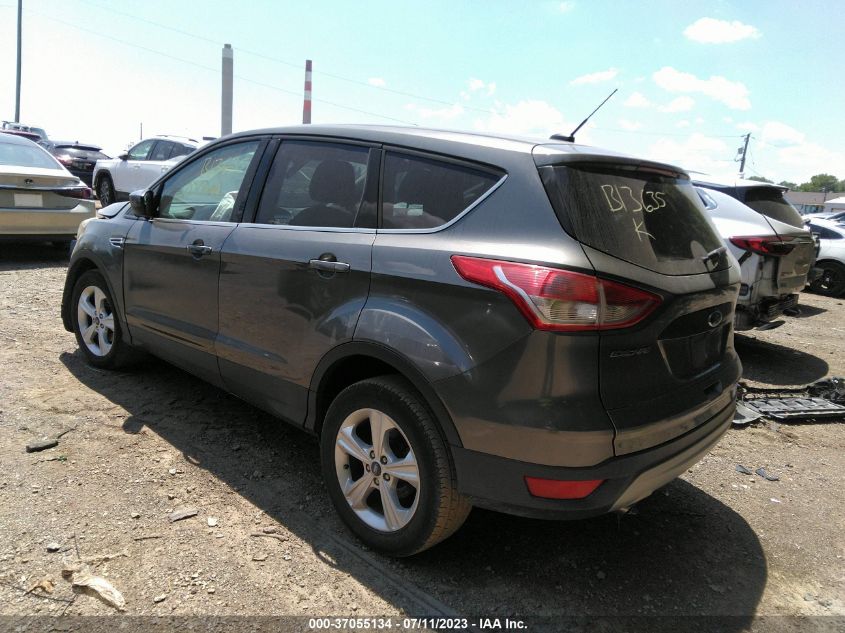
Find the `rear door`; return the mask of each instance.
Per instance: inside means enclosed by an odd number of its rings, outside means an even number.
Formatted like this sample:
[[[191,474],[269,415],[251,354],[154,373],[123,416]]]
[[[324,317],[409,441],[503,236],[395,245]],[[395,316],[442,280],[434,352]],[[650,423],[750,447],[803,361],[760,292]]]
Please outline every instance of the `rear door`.
[[[130,149],[125,160],[118,160],[111,171],[111,175],[115,190],[124,194],[129,193],[138,189],[139,175],[142,165],[147,159],[155,143],[155,139],[149,139],[139,143]]]
[[[227,144],[200,155],[177,171],[160,185],[158,210],[153,220],[134,223],[125,240],[124,271],[124,295],[127,319],[133,338],[155,353],[213,383],[221,384],[213,344],[218,328],[218,282],[223,244],[233,231],[244,203],[263,141],[252,139]]]
[[[239,225],[224,245],[219,290],[220,320],[217,349],[222,377],[228,390],[296,424],[304,423],[309,383],[320,359],[336,345],[352,340],[354,329],[368,294],[375,229],[364,226],[363,217],[374,217],[377,189],[379,150],[366,145],[295,140],[284,140],[276,153],[259,200],[254,222]]]
[[[637,286],[661,296],[661,306],[645,321],[631,328],[603,331],[600,336],[600,394],[616,429],[615,448],[617,455],[635,452],[667,441],[689,431],[732,404],[732,387],[739,377],[741,367],[733,346],[733,317],[739,284],[739,269],[728,254],[687,177],[668,167],[644,163],[570,162],[560,165],[539,165],[542,180],[564,228],[580,241],[598,276]]]

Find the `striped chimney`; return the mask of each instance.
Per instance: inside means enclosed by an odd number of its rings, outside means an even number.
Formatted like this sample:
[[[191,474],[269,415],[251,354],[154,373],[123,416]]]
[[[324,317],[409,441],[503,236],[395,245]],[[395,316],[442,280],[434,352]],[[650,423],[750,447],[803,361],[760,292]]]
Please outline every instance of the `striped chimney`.
[[[304,93],[303,116],[303,124],[311,124],[312,96],[312,60],[306,60],[305,72]]]

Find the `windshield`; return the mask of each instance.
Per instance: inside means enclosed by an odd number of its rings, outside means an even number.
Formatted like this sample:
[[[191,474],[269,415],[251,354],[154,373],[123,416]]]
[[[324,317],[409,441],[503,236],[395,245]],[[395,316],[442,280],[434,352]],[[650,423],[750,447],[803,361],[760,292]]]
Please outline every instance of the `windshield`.
[[[61,169],[61,165],[48,153],[44,150],[37,146],[6,143],[0,142],[0,165],[6,165],[39,168],[54,169]]]
[[[689,181],[663,171],[641,169],[636,166],[577,165],[540,167],[540,173],[550,199],[564,227],[583,243],[613,256],[664,274],[689,274],[702,273],[730,265],[726,257],[717,257],[715,262],[708,261],[707,256],[721,247],[723,243],[704,214],[702,202]]]
[[[796,209],[784,198],[781,190],[770,187],[755,187],[746,192],[744,203],[759,213],[775,220],[800,228],[804,226],[803,219]]]

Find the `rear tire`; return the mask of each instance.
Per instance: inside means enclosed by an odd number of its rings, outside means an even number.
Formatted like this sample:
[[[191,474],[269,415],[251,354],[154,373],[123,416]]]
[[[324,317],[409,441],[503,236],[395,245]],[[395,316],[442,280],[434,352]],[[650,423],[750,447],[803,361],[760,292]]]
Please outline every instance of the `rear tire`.
[[[450,536],[463,524],[471,509],[470,502],[458,492],[455,472],[448,449],[429,410],[408,382],[397,376],[384,376],[358,382],[344,389],[331,404],[321,434],[321,460],[324,479],[331,499],[342,520],[359,539],[373,549],[392,556],[408,556],[429,548]]]
[[[105,369],[117,369],[133,363],[141,354],[125,342],[119,320],[116,314],[116,306],[103,276],[97,270],[90,270],[81,275],[76,282],[72,293],[71,318],[77,342],[87,362],[94,367]]]
[[[821,294],[834,297],[837,297],[845,293],[845,266],[837,262],[829,261],[824,261],[817,265],[823,271],[821,276],[811,283],[811,289]]]
[[[97,196],[101,203],[102,207],[105,207],[115,202],[116,200],[115,192],[112,180],[108,174],[104,174],[98,179],[97,186]]]

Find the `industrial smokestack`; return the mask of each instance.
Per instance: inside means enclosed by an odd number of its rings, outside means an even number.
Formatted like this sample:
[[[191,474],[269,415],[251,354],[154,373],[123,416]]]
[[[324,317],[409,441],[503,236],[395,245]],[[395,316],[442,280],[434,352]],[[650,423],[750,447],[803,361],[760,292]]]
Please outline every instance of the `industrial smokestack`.
[[[221,116],[221,137],[232,133],[233,91],[233,50],[230,44],[226,43],[222,50],[222,83]]]
[[[305,73],[304,93],[303,116],[302,124],[311,124],[312,92],[312,60],[306,60]]]

